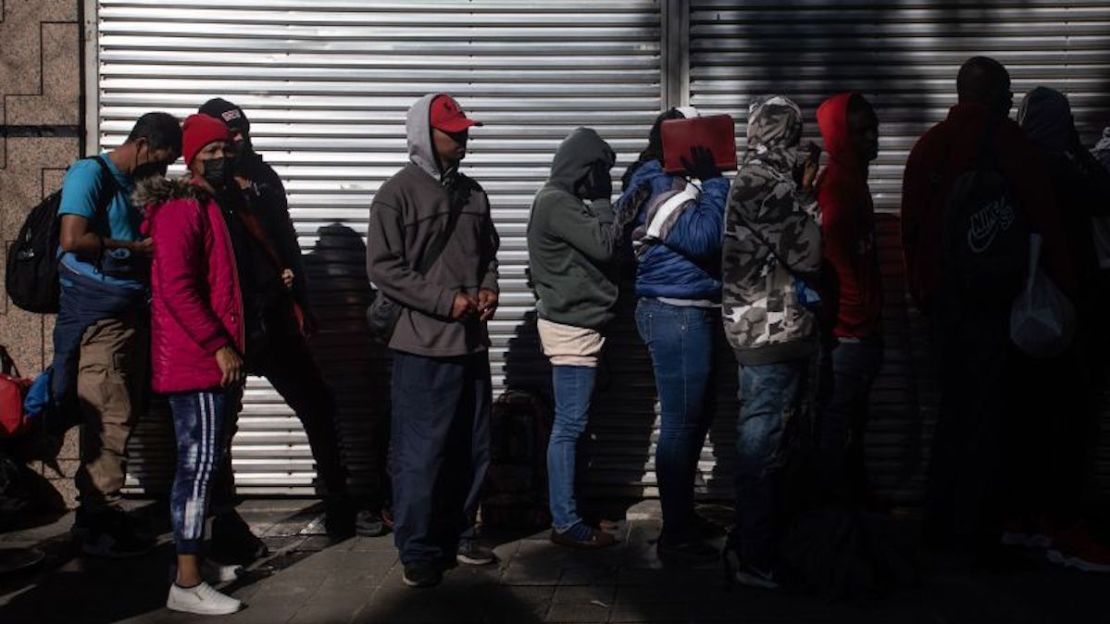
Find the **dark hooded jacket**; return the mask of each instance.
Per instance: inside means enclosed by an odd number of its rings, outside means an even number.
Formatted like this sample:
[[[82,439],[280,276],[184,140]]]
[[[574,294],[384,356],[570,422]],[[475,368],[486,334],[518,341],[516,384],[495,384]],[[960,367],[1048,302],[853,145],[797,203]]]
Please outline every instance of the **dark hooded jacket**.
[[[812,198],[797,187],[793,175],[802,128],[801,111],[795,103],[781,96],[756,98],[749,109],[748,150],[731,188],[726,214],[722,264],[723,280],[723,313],[726,335],[742,366],[782,362],[810,356],[817,347],[817,317],[798,298],[799,284],[814,281],[821,262],[820,230],[816,218],[816,205]]]
[[[433,149],[430,120],[430,104],[438,93],[421,97],[410,109],[406,120],[410,162],[381,186],[371,205],[368,229],[367,267],[369,278],[383,294],[402,305],[403,309],[389,344],[390,349],[431,357],[452,357],[484,351],[490,346],[486,325],[471,315],[457,321],[450,318],[455,296],[460,291],[477,296],[480,289],[498,290],[498,236],[491,218],[488,197],[479,184],[456,170],[440,171]],[[438,258],[425,270],[421,270],[425,254],[446,237]]]
[[[833,335],[839,338],[867,338],[879,334],[882,305],[882,284],[877,247],[874,208],[867,177],[867,163],[860,162],[851,143],[848,125],[848,107],[854,93],[840,93],[823,102],[817,112],[817,120],[829,160],[818,179],[816,187],[821,216],[822,245],[826,271],[823,275],[823,301],[833,319]]]
[[[599,329],[614,317],[613,308],[618,298],[617,259],[621,244],[623,224],[616,218],[608,197],[587,202],[582,195],[582,184],[599,161],[612,166],[616,159],[612,148],[591,128],[577,128],[563,141],[555,154],[549,179],[534,198],[527,230],[530,272],[537,298],[538,317],[554,322],[584,328]]]
[[[306,313],[310,310],[307,280],[302,255],[297,236],[289,211],[288,201],[283,183],[278,175],[268,163],[257,153],[250,151],[242,156],[240,162],[252,184],[249,192],[252,196],[251,206],[264,230],[269,237],[269,241],[282,262],[284,268],[290,268],[294,274],[292,291],[294,299]]]
[[[1081,145],[1068,100],[1062,93],[1045,87],[1037,87],[1024,97],[1018,113],[1018,122],[1044,158],[1058,209],[1060,210],[1069,254],[1080,286],[1089,285],[1100,268],[1095,245],[1092,218],[1110,215],[1110,173]]]
[[[943,218],[953,181],[961,174],[971,169],[979,156],[989,124],[995,124],[993,153],[997,155],[997,167],[1012,186],[1014,198],[1025,212],[1033,229],[1043,236],[1042,265],[1055,284],[1068,293],[1075,292],[1076,282],[1067,251],[1063,228],[1042,158],[1017,124],[1008,118],[1001,118],[981,104],[966,102],[952,106],[946,119],[934,126],[917,141],[908,158],[903,178],[901,217],[902,235],[909,292],[919,307],[929,313],[943,285],[941,270],[941,246]]]

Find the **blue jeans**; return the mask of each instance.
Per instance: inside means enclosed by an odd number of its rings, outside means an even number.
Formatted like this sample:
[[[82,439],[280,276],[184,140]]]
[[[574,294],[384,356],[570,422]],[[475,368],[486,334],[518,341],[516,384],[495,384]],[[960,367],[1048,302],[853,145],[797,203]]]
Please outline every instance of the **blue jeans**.
[[[175,431],[177,456],[175,476],[171,493],[171,516],[176,549],[179,554],[195,554],[199,551],[204,535],[206,513],[210,502],[213,478],[220,471],[228,451],[228,439],[226,434],[229,418],[228,407],[235,403],[223,389],[169,395],[169,401]]]
[[[435,358],[394,351],[393,355],[391,453],[395,544],[405,565],[418,562],[435,563],[454,560],[459,541],[475,537],[475,524],[480,492],[490,461],[489,422],[492,398],[489,362],[487,351],[461,357]]]
[[[596,367],[556,365],[552,367],[553,386],[555,399],[555,417],[547,452],[549,491],[549,503],[552,515],[554,530],[561,532],[566,531],[582,520],[577,511],[574,493],[576,446],[578,439],[585,430],[596,377]]]
[[[850,341],[838,341],[831,350],[825,350],[822,359],[822,379],[826,387],[822,389],[821,414],[818,423],[818,447],[820,459],[819,480],[823,496],[844,502],[861,502],[869,489],[864,456],[864,434],[868,420],[870,392],[883,362],[883,344],[881,338]]]
[[[713,418],[713,393],[712,389],[714,342],[714,331],[721,322],[719,310],[695,307],[674,306],[654,299],[640,299],[635,312],[638,331],[651,353],[661,415],[661,427],[655,455],[657,476],[662,507],[664,539],[682,542],[693,538],[691,523],[694,511],[694,486],[698,463],[707,433]]]
[[[791,433],[800,414],[809,360],[800,360],[763,365],[741,366],[739,374],[740,417],[738,422],[737,459],[735,474],[736,504],[736,523],[732,543],[738,547],[741,560],[765,571],[773,568],[776,558],[776,542],[783,527],[776,508],[781,495],[777,477],[786,459],[786,450],[791,441]]]

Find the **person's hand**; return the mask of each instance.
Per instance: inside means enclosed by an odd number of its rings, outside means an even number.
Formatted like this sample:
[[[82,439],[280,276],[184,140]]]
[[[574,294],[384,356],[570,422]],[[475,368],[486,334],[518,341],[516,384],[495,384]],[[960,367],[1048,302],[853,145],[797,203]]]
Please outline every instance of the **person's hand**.
[[[291,269],[286,268],[282,271],[281,276],[282,281],[284,286],[287,290],[291,290],[293,287],[295,275]]]
[[[154,249],[153,238],[147,238],[142,240],[132,242],[128,247],[131,252],[137,255],[146,256],[152,256]]]
[[[681,162],[686,171],[694,178],[703,181],[709,180],[721,177],[721,173],[719,169],[716,165],[714,157],[711,150],[703,146],[698,145],[691,148],[690,154],[690,158],[682,157]]]
[[[452,308],[451,315],[451,320],[459,320],[471,314],[475,313],[478,309],[478,301],[473,296],[468,294],[463,291],[458,291],[455,296]]]
[[[236,350],[228,344],[216,351],[216,360],[222,374],[221,387],[229,387],[242,384],[245,378],[245,373],[243,360]]]
[[[610,199],[612,195],[612,180],[610,172],[610,166],[603,161],[597,161],[593,165],[582,182],[583,190],[580,196],[586,199],[592,200],[603,199]]]
[[[499,300],[499,296],[497,292],[489,289],[481,289],[478,298],[478,307],[477,309],[480,314],[480,320],[483,322],[489,321],[495,315]]]
[[[245,190],[250,188],[252,184],[251,180],[247,178],[238,175],[234,175],[234,179],[240,189],[244,189]]]

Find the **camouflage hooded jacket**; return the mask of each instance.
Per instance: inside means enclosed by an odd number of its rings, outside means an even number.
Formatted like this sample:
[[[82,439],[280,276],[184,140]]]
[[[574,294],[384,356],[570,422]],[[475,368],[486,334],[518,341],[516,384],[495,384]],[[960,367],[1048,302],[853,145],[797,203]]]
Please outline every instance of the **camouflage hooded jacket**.
[[[795,280],[815,276],[821,261],[820,234],[815,201],[797,188],[793,175],[802,128],[801,111],[795,103],[781,96],[758,97],[749,108],[748,151],[731,188],[726,214],[723,248],[723,314],[726,333],[741,365],[769,364],[809,356],[817,346],[817,321],[815,313],[799,304]]]

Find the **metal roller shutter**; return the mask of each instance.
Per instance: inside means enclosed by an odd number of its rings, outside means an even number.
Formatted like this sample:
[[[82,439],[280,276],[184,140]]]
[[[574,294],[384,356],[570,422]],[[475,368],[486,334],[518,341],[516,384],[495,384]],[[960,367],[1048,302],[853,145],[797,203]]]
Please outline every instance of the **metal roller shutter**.
[[[326,374],[338,393],[344,428],[356,446],[349,463],[359,479],[370,480],[375,422],[386,413],[388,372],[381,352],[370,349],[362,317],[368,296],[363,253],[368,206],[378,185],[407,162],[403,116],[412,101],[426,92],[449,91],[487,127],[476,129],[464,168],[488,190],[501,238],[502,306],[491,328],[495,396],[511,378],[522,387],[544,383],[544,362],[525,322],[534,302],[525,282],[525,226],[532,197],[542,182],[557,144],[574,126],[593,126],[618,150],[623,168],[643,146],[650,123],[662,106],[660,4],[657,0],[551,0],[541,3],[495,1],[237,0],[99,0],[97,112],[101,147],[120,144],[136,117],[155,108],[185,117],[211,96],[223,96],[244,107],[251,118],[255,145],[284,179],[323,327],[315,345]],[[232,453],[240,493],[311,493],[313,465],[301,425],[265,381],[251,378]],[[171,475],[172,437],[164,414],[146,419],[132,443],[132,489],[163,489]],[[633,404],[651,385],[651,378],[622,379],[620,360],[639,358],[616,354],[612,405]],[[599,440],[622,429],[626,410],[615,410],[597,422]],[[626,471],[600,470],[585,477],[605,482],[626,478]],[[634,335],[626,330],[615,342],[629,343]]]
[[[896,214],[905,159],[918,136],[944,117],[955,100],[955,75],[960,64],[971,55],[986,54],[1003,62],[1011,71],[1016,104],[1024,93],[1040,84],[1068,93],[1083,140],[1089,145],[1106,121],[1110,103],[1110,6],[1103,2],[986,2],[866,1],[834,3],[799,0],[780,2],[737,2],[726,0],[693,0],[690,17],[690,103],[704,110],[734,114],[741,138],[746,124],[747,105],[753,95],[775,92],[794,97],[806,112],[806,137],[819,142],[813,114],[820,101],[835,92],[852,89],[864,92],[875,105],[882,123],[880,159],[871,168],[871,186],[883,217],[879,231],[887,293],[886,326],[887,360],[872,399],[874,413],[868,440],[868,457],[878,485],[898,501],[919,502],[923,486],[923,468],[935,417],[936,387],[931,377],[922,319],[906,303]],[[1098,474],[1103,489],[1110,483],[1110,449],[1105,433],[1100,448]]]

